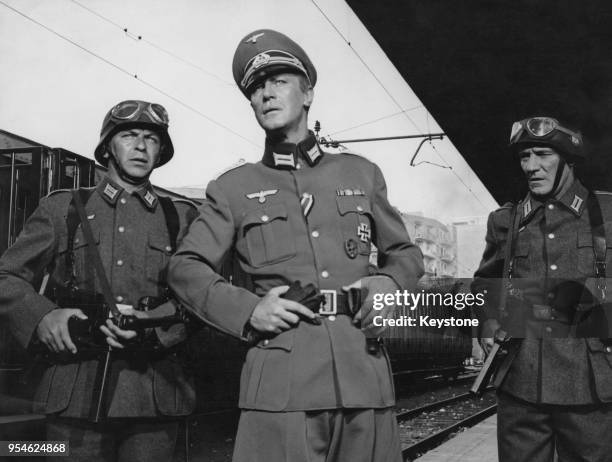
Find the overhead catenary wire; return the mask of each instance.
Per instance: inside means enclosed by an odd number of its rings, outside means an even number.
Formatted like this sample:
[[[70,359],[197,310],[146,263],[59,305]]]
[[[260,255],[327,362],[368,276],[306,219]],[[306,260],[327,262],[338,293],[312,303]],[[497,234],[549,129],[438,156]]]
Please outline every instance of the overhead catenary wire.
[[[387,88],[374,71],[352,45],[350,41],[342,33],[331,19],[320,7],[315,0],[311,0],[311,1],[326,20],[349,47],[362,64],[371,75],[385,92],[388,96],[399,109],[402,110],[402,106]],[[414,121],[407,113],[403,112],[405,116],[420,133],[420,129]]]
[[[126,69],[114,63],[108,59],[92,51],[75,41],[65,36],[48,26],[0,0],[0,4],[56,36],[78,48],[122,73],[136,79],[144,85],[154,90],[208,121],[256,147],[261,148],[261,145],[247,138],[225,125],[202,112],[196,108],[147,81],[139,78],[137,74],[132,73]]]
[[[346,38],[327,14],[322,9],[317,3],[316,0],[310,0],[321,14],[337,33],[348,46],[366,69],[373,77],[395,105],[400,109],[402,109],[401,105],[373,70],[359,53],[352,45],[350,41]],[[452,173],[466,189],[470,194],[474,196],[479,203],[487,210],[489,210],[484,206],[481,201],[471,188],[467,186],[465,182],[446,160],[437,149],[433,149],[443,162],[451,168],[449,169]],[[402,110],[401,112],[418,131],[422,131],[414,121],[407,113]]]
[[[394,117],[403,113],[413,111],[423,107],[420,103],[419,105],[390,114],[365,122],[361,123],[357,125],[336,131],[328,134],[330,136],[336,135],[348,131],[366,126],[384,120]]]
[[[475,198],[482,207],[487,213],[490,212],[490,208],[485,206],[478,196],[474,193],[474,192],[464,181],[459,175],[455,175],[458,179],[463,185]],[[430,143],[433,150],[442,158],[441,154],[439,152],[434,145]]]
[[[119,29],[132,39],[137,41],[141,41],[163,53],[172,57],[183,63],[188,65],[208,76],[214,78],[228,86],[236,86],[235,84],[191,61],[169,50],[154,42],[147,39],[141,35],[137,35],[129,31],[127,27],[116,22],[76,0],[69,0],[91,14]]]

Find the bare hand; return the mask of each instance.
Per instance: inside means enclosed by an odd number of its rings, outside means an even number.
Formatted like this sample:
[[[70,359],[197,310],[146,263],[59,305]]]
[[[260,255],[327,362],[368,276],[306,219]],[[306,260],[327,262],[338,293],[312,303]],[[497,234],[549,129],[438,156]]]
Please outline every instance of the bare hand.
[[[36,329],[36,333],[40,341],[52,351],[58,353],[68,351],[74,354],[78,351],[70,336],[68,326],[68,320],[73,316],[84,320],[88,318],[80,309],[72,308],[59,308],[51,311],[44,316],[39,323]]]
[[[119,349],[124,349],[126,343],[134,339],[138,336],[138,332],[131,330],[125,330],[120,328],[114,323],[112,318],[106,319],[106,325],[100,326],[100,330],[106,335],[106,341],[111,347]],[[139,311],[135,310],[132,308],[122,309],[122,314],[127,315],[132,315],[138,318],[145,318],[149,317],[149,312]]]
[[[488,355],[493,347],[495,343],[494,339],[496,331],[501,327],[500,323],[495,319],[487,319],[483,324],[480,333],[480,337],[479,341],[486,355]]]
[[[341,289],[347,291],[352,288],[363,290],[364,288],[367,295],[360,308],[353,318],[353,323],[358,324],[361,322],[362,327],[370,337],[378,337],[385,329],[385,327],[377,327],[373,325],[374,316],[380,316],[384,318],[388,318],[392,316],[395,309],[395,305],[386,305],[380,310],[374,310],[374,298],[375,294],[379,294],[394,293],[400,289],[393,279],[385,275],[376,275],[362,278]]]
[[[249,321],[252,328],[261,332],[278,334],[291,328],[299,323],[300,319],[300,315],[313,320],[316,316],[312,311],[297,302],[281,298],[279,297],[290,288],[285,285],[273,288],[259,301],[252,313]]]

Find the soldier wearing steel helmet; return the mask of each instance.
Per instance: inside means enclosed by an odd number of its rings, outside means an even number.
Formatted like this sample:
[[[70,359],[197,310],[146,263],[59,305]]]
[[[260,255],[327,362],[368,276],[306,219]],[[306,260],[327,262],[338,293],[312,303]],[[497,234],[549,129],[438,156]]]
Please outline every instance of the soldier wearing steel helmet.
[[[239,406],[242,411],[232,460],[245,462],[316,461],[358,462],[401,461],[401,451],[393,408],[395,402],[391,374],[384,346],[369,344],[358,326],[371,327],[373,294],[413,288],[424,269],[420,250],[411,242],[401,219],[388,201],[382,172],[375,164],[357,155],[324,153],[307,125],[308,110],[313,102],[317,74],[314,65],[300,46],[279,32],[262,28],[247,35],[239,43],[233,59],[233,76],[242,93],[249,99],[257,121],[267,134],[262,161],[235,167],[208,184],[206,201],[171,263],[169,276],[173,289],[185,306],[198,316],[226,332],[253,341],[242,372]],[[217,273],[230,248],[252,281],[253,292],[231,285]],[[315,288],[325,296],[324,303],[299,303],[287,294],[294,292],[295,281]],[[350,288],[361,287],[367,296],[356,312],[350,306]],[[377,246],[379,267],[376,275],[369,276],[369,258],[372,242]]]
[[[71,461],[169,461],[173,454],[177,432],[177,417],[190,413],[194,406],[194,389],[177,358],[176,346],[186,338],[185,324],[178,323],[166,328],[151,329],[144,334],[154,353],[133,352],[130,348],[137,337],[137,331],[120,329],[110,319],[99,327],[105,340],[114,350],[107,377],[107,395],[101,423],[94,423],[89,420],[94,402],[94,382],[99,371],[100,355],[92,353],[77,342],[68,326],[71,317],[86,319],[86,314],[77,306],[59,306],[57,301],[38,292],[44,272],[49,272],[46,294],[68,288],[86,294],[102,293],[100,279],[93,272],[92,258],[81,227],[69,228],[67,216],[71,216],[72,192],[60,189],[43,198],[15,243],[0,259],[0,315],[7,319],[18,340],[25,347],[45,350],[45,369],[35,400],[47,417],[47,439],[51,441],[69,441]],[[176,301],[169,299],[147,313],[135,309],[141,297],[162,297],[167,291],[166,266],[177,240],[182,236],[195,211],[193,205],[159,197],[148,182],[151,171],[171,160],[174,150],[168,131],[169,118],[162,105],[133,100],[122,102],[113,107],[105,117],[95,155],[97,161],[108,168],[108,173],[95,188],[82,190],[86,212],[113,296],[122,313],[142,317],[171,316],[177,309]]]
[[[524,199],[517,204],[507,204],[489,216],[485,251],[473,284],[473,290],[487,293],[486,319],[481,332],[483,347],[488,351],[501,331],[509,332],[512,338],[506,345],[508,353],[497,372],[498,400],[498,445],[500,462],[525,461],[552,462],[556,452],[559,461],[609,461],[612,450],[612,315],[611,305],[612,289],[607,272],[612,262],[612,193],[588,190],[577,176],[577,169],[585,158],[582,135],[551,117],[533,117],[516,122],[512,127],[510,145],[525,175],[529,191]]]

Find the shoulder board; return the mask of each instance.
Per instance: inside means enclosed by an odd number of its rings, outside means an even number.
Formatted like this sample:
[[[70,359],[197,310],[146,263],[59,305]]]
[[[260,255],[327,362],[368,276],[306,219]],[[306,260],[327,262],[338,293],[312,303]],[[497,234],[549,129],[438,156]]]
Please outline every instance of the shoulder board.
[[[326,154],[336,155],[339,154],[345,154],[351,156],[359,157],[361,159],[368,160],[366,161],[374,163],[374,161],[368,158],[361,153],[359,152],[352,151],[348,149],[347,150],[334,153],[326,152]]]
[[[334,152],[330,152],[326,151],[325,153],[334,155],[335,154],[346,154],[350,156],[362,157],[365,158],[365,156],[359,152],[355,151],[351,151],[350,149],[346,149],[343,151]]]
[[[493,213],[501,212],[510,210],[514,208],[517,204],[516,204],[512,202],[507,202],[505,203],[494,211]]]
[[[242,158],[235,163],[224,169],[212,178],[216,180],[223,175],[228,172],[244,165],[246,165],[246,160]]]
[[[172,201],[176,204],[178,203],[187,205],[194,208],[197,208],[197,205],[192,201],[187,199],[179,198],[173,198]]]
[[[594,191],[595,194],[600,195],[612,196],[612,192],[607,191],[603,191],[598,190]]]

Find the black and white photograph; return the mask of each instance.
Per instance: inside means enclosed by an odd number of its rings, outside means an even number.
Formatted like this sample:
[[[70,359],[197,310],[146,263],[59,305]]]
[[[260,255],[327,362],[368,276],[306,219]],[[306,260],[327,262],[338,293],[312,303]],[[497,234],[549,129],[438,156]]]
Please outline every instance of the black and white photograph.
[[[611,462],[612,454],[612,242],[612,5],[605,1],[295,0],[0,0],[0,417],[0,460],[158,462]]]

